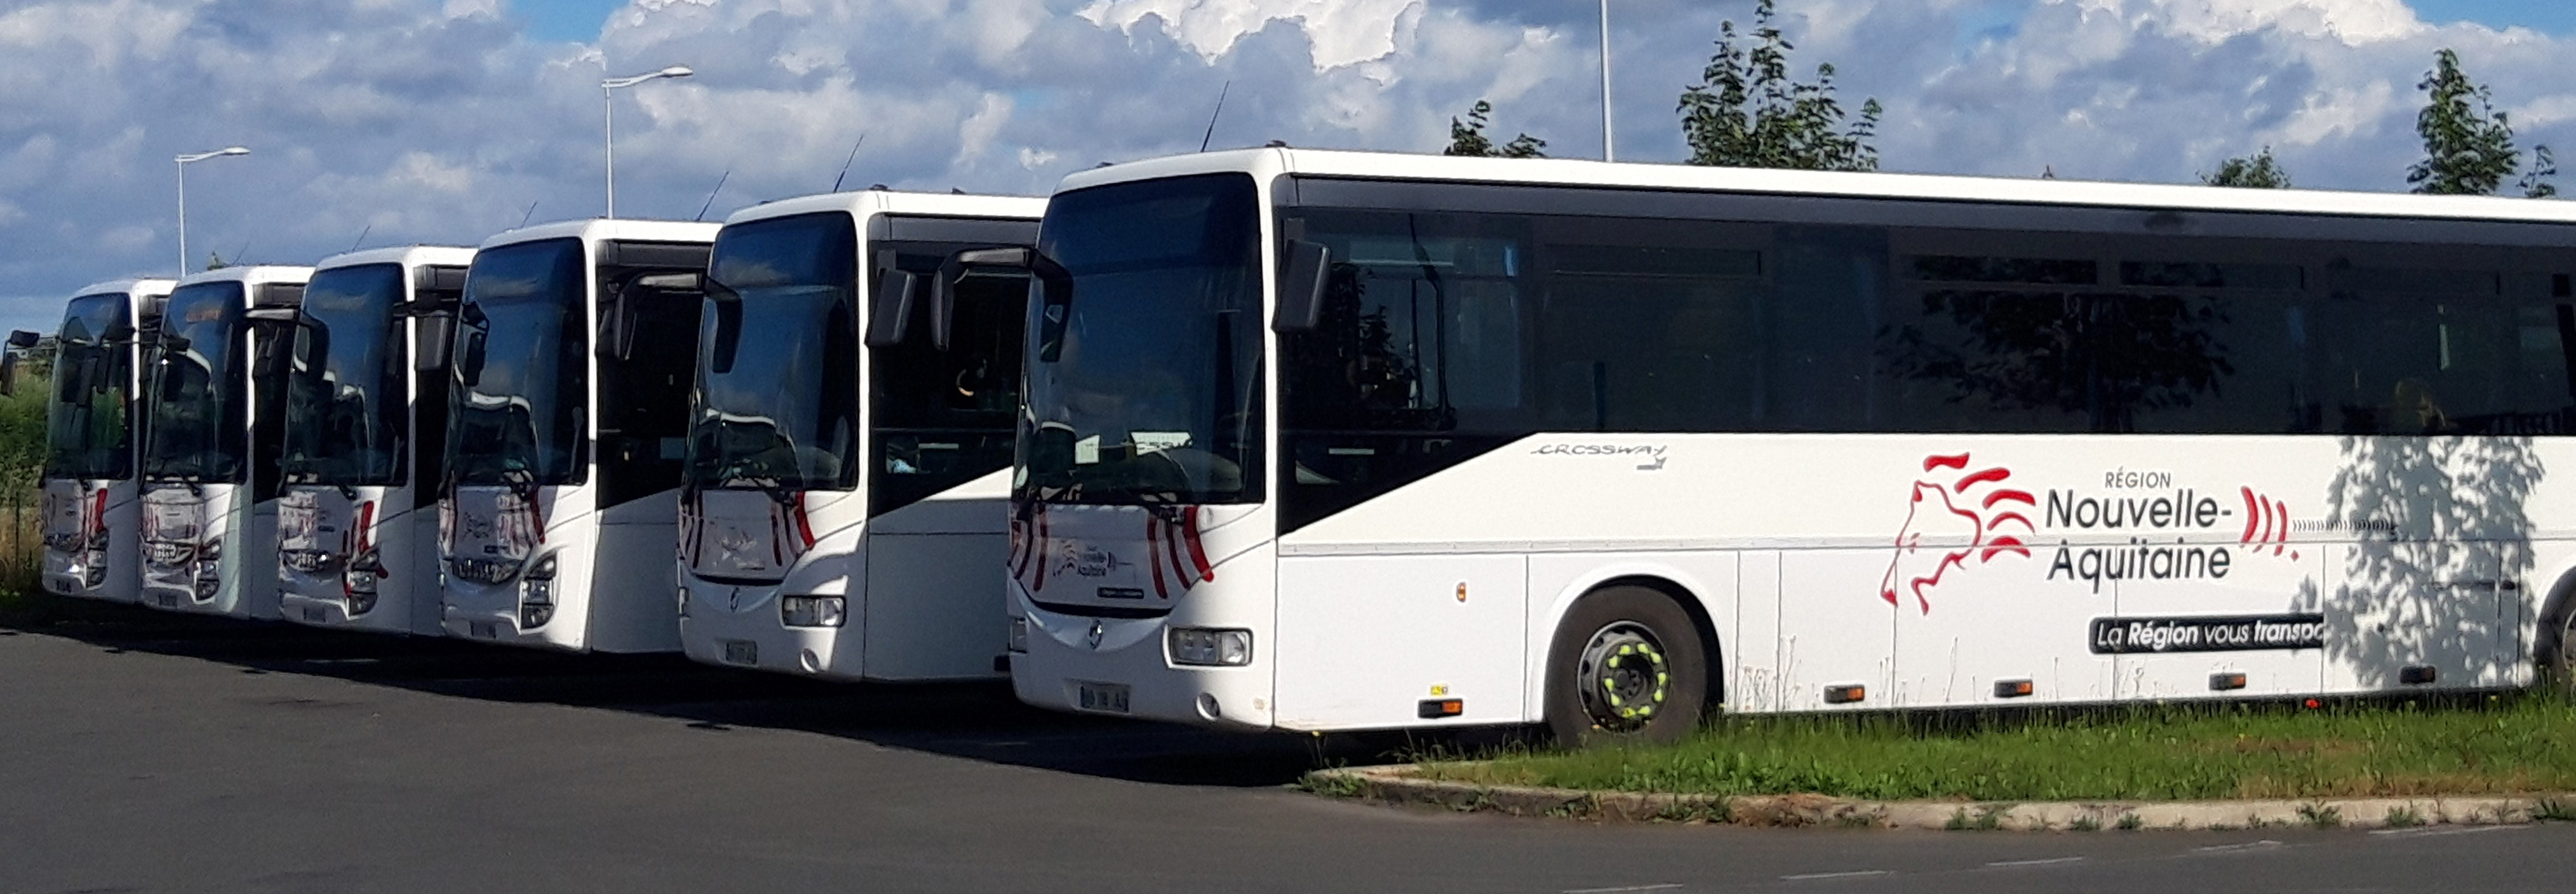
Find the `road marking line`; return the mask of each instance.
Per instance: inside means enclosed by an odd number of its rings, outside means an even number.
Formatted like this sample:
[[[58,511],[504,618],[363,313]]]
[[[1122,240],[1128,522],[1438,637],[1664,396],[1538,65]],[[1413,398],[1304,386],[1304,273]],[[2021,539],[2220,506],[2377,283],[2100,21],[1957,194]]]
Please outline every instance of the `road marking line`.
[[[2088,858],[2081,856],[2070,857],[2001,861],[1987,862],[1986,867],[2005,868],[2056,865],[2082,862]]]
[[[2248,843],[2206,846],[2195,848],[2193,853],[2210,854],[2220,854],[2253,851],[2284,847],[2284,842],[2266,839]]]
[[[1633,886],[1580,889],[1569,889],[1562,894],[1624,894],[1624,892],[1643,892],[1682,889],[1684,885],[1676,883],[1667,883]]]
[[[2473,834],[2503,831],[2517,831],[2530,827],[2526,825],[2493,825],[2441,828],[2384,829],[2371,831],[2370,835],[2406,838],[2411,837],[2428,837]]]
[[[1867,871],[1855,871],[1816,873],[1781,876],[1782,880],[1793,881],[1839,879],[1883,876],[1895,874],[1891,871],[1883,870],[1869,870]]]

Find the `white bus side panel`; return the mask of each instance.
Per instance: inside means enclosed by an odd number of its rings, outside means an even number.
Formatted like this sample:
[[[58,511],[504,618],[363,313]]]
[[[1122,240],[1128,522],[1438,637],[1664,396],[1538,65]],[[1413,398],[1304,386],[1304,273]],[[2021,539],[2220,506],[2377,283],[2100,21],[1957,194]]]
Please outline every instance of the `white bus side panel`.
[[[1900,585],[1897,605],[1879,599],[1880,610],[1893,611],[1896,681],[1885,700],[1873,692],[1861,707],[1967,707],[2027,701],[2092,701],[2113,698],[2114,657],[2092,654],[2082,636],[2092,619],[2107,614],[2108,591],[2099,601],[2037,580],[2007,580],[1976,594],[1947,590],[1932,594],[1936,601],[1929,611]],[[1872,550],[1845,557],[1854,566],[1879,565],[1872,573],[1885,575],[1887,550]],[[2029,696],[1998,695],[1997,683],[2031,682]],[[1801,692],[1799,698],[1820,699],[1820,692]]]
[[[2322,648],[2286,650],[2200,651],[2119,654],[2115,698],[2134,700],[2174,700],[2221,696],[2261,696],[2319,692],[2323,685],[2328,656]],[[2267,561],[2238,560],[2227,579],[2179,582],[2147,580],[2121,581],[2107,586],[2119,618],[2145,618],[2252,615],[2310,608],[2325,569],[2320,549],[2304,545],[2299,558],[2267,557]],[[2224,692],[2213,687],[2213,675],[2244,673],[2245,689]],[[2334,612],[2326,612],[2331,627]]]
[[[1007,533],[981,534],[872,534],[868,539],[863,668],[866,678],[888,682],[995,678],[994,660],[1005,653],[1008,621],[1003,569],[1009,548]],[[997,525],[1005,509],[993,507]]]
[[[1360,660],[1295,636],[1312,601],[1372,623],[1420,623],[1437,617],[1411,605],[1401,617],[1353,595],[1381,585],[1367,557],[1415,557],[1383,565],[1394,578],[1430,580],[1445,566],[1492,574],[1493,556],[1521,555],[1571,577],[1605,570],[1633,553],[1746,555],[1738,573],[1748,591],[1776,588],[1776,602],[1745,600],[1732,609],[1741,629],[1722,638],[1737,686],[1734,710],[1822,710],[1827,686],[1868,686],[1859,709],[1997,704],[1996,681],[2032,680],[2031,703],[2396,690],[2406,666],[2434,666],[2437,688],[2525,681],[2534,620],[2568,564],[2563,542],[2576,526],[2576,490],[2545,483],[2546,459],[2576,464],[2576,444],[2560,439],[2293,436],[1765,435],[1536,434],[1314,522],[1282,539],[1282,704]],[[1533,603],[1521,647],[1535,675],[1562,606]],[[2213,674],[2245,674],[2243,689],[2213,689]],[[1531,580],[1535,603],[1551,602],[1553,580]],[[1532,675],[1523,704],[1537,705],[1542,681]],[[1433,635],[1478,638],[1464,623]],[[1299,707],[1297,720],[1338,724]]]
[[[671,559],[676,541],[677,489],[614,506],[597,514],[598,538],[589,571],[594,576],[589,591],[587,648],[603,652],[679,652],[676,565]]]
[[[1300,669],[1280,677],[1275,695],[1277,723],[1287,727],[1378,728],[1422,725],[1420,702],[1433,699],[1462,699],[1464,714],[1453,723],[1516,723],[1525,719],[1528,562],[1520,555],[1359,556],[1355,555],[1282,556],[1278,563],[1281,598],[1276,640],[1277,666]]]
[[[1780,644],[1781,710],[1862,709],[1893,706],[1892,676],[1896,626],[1889,606],[1878,596],[1878,584],[1884,570],[1884,551],[1808,549],[1781,552]],[[1868,698],[1858,703],[1830,705],[1824,700],[1826,686],[1864,686]]]
[[[1739,563],[1737,615],[1739,634],[1731,641],[1721,641],[1720,648],[1729,660],[1725,710],[1737,712],[1769,712],[1779,710],[1784,685],[1779,673],[1782,638],[1780,607],[1781,555],[1778,551],[1744,551]]]

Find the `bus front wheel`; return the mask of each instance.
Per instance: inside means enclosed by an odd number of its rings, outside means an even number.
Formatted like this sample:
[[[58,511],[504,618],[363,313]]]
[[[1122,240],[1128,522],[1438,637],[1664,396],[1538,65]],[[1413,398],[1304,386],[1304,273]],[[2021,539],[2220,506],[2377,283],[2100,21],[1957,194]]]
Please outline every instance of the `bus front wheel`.
[[[1643,586],[1615,586],[1596,591],[1579,600],[1560,623],[1551,643],[1547,673],[1546,721],[1558,743],[1571,748],[1618,742],[1675,742],[1697,728],[1706,698],[1708,671],[1701,636],[1687,613],[1666,594]]]

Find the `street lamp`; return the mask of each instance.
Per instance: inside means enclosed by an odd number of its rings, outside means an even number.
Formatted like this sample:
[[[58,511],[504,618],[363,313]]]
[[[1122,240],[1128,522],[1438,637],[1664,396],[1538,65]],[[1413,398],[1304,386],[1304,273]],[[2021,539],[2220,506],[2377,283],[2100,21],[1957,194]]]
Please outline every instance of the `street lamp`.
[[[615,219],[614,196],[613,94],[612,90],[634,86],[655,79],[689,77],[695,73],[688,67],[675,65],[653,72],[633,76],[603,79],[602,83],[605,113],[604,117],[607,157],[607,219]]]
[[[1600,0],[1601,25],[1600,29],[1601,47],[1602,119],[1605,162],[1615,161],[1612,106],[1611,69],[1611,53],[1609,0]]]
[[[187,164],[218,157],[246,155],[251,151],[246,147],[234,146],[214,151],[177,155],[175,159],[178,169],[178,238],[179,272],[182,277],[188,274],[189,263],[186,245],[186,200],[184,172]]]

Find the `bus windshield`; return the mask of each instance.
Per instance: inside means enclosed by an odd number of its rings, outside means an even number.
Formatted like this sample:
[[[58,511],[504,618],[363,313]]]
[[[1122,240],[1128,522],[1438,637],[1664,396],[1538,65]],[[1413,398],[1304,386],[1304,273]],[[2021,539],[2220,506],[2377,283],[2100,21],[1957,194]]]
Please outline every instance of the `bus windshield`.
[[[168,298],[151,395],[142,471],[146,478],[214,483],[243,483],[248,466],[247,379],[245,348],[245,290],[239,281],[197,283],[179,288]]]
[[[54,369],[54,399],[49,409],[48,453],[45,474],[53,478],[84,479],[124,479],[132,474],[129,406],[133,330],[129,297],[122,293],[79,296],[70,302],[57,339],[58,351]]]
[[[726,228],[714,246],[709,269],[709,300],[703,306],[699,357],[688,447],[688,483],[697,489],[750,486],[796,490],[848,490],[855,486],[857,435],[856,231],[849,213],[831,212],[759,221]],[[718,344],[728,328],[731,345]]]
[[[1026,400],[1018,442],[1017,497],[1055,502],[1104,504],[1257,502],[1262,498],[1261,443],[1262,346],[1257,199],[1253,181],[1244,174],[1224,174],[1119,184],[1054,197],[1041,228],[1040,251],[1070,272],[1070,295],[1030,302]]]
[[[459,485],[559,485],[577,483],[582,477],[581,440],[587,430],[588,392],[585,251],[577,238],[524,243],[481,252],[472,264],[463,296],[446,463]]]
[[[308,323],[299,329],[295,350],[296,366],[287,386],[288,439],[282,462],[286,482],[339,486],[400,484],[402,448],[408,437],[405,399],[406,353],[401,350],[402,320],[396,310],[404,295],[404,268],[394,263],[336,268],[314,275],[302,304]]]

